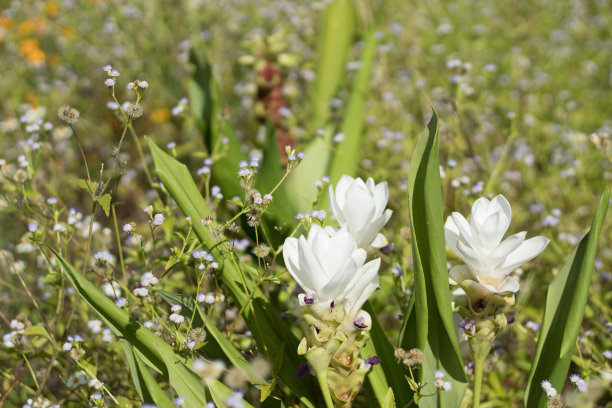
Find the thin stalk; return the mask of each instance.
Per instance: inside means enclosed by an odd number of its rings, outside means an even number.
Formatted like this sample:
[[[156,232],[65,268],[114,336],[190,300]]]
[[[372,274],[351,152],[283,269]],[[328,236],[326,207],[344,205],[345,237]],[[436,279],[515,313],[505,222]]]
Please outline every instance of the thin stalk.
[[[483,376],[484,365],[485,357],[483,356],[474,355],[474,380],[473,391],[472,408],[478,408],[480,402],[481,388]]]

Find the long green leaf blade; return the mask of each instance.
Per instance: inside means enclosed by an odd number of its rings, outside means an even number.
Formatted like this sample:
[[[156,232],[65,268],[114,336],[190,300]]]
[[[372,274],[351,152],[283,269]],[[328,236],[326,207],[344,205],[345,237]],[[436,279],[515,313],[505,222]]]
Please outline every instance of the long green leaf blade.
[[[345,137],[336,147],[331,163],[329,174],[331,183],[335,184],[343,174],[354,175],[357,171],[362,145],[364,121],[364,106],[374,59],[376,54],[376,43],[375,30],[371,29],[365,36],[363,49],[360,57],[361,65],[352,87],[351,93],[341,127],[341,131]]]
[[[373,367],[372,371],[366,376],[371,385],[380,404],[383,405],[390,386],[394,390],[394,399],[400,408],[409,404],[413,398],[405,379],[405,370],[403,365],[399,363],[394,355],[394,349],[377,319],[372,318],[372,327],[370,331],[371,339],[365,346],[362,351],[362,356],[370,356],[375,355],[381,358],[381,363]],[[370,302],[366,302],[363,307],[372,317],[376,316]]]
[[[134,384],[141,398],[144,403],[153,403],[160,408],[174,408],[174,405],[149,372],[149,368],[145,364],[134,351],[128,341],[124,339],[119,339],[129,365]]]
[[[560,392],[563,386],[569,367],[584,314],[590,285],[599,237],[609,204],[609,188],[606,188],[602,196],[590,230],[570,255],[559,273],[549,286],[542,325],[524,397],[525,407],[545,407],[547,398],[540,384],[544,380],[548,380]]]
[[[429,384],[423,389],[425,393],[433,393],[434,373],[437,369],[444,371],[448,380],[452,383],[452,390],[444,393],[438,393],[436,397],[423,398],[418,405],[424,407],[459,407],[467,385],[462,360],[454,330],[447,268],[439,164],[438,139],[438,118],[435,110],[431,119],[415,147],[409,170],[409,195],[415,280],[415,287],[413,291],[415,302],[410,314],[404,316],[413,326],[407,329],[416,331],[415,335],[410,337],[414,342],[405,346],[420,348],[425,354],[422,370],[419,374],[421,382]]]

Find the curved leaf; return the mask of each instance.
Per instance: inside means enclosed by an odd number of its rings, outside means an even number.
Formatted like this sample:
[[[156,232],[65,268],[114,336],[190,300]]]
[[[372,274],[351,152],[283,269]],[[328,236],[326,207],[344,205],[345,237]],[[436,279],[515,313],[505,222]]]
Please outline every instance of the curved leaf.
[[[606,188],[602,196],[590,230],[570,255],[559,273],[551,283],[548,290],[543,321],[524,397],[525,407],[545,407],[547,403],[546,395],[540,385],[543,380],[548,380],[560,392],[565,381],[584,314],[592,275],[599,237],[609,204],[609,188]]]
[[[434,373],[437,369],[444,371],[448,380],[452,383],[452,391],[437,394],[436,398],[430,397],[421,399],[419,407],[459,407],[464,393],[467,387],[467,382],[453,324],[445,246],[439,165],[438,140],[438,118],[435,110],[431,119],[415,147],[409,170],[409,198],[415,280],[413,295],[415,299],[414,306],[405,317],[407,321],[404,329],[415,334],[410,336],[405,336],[405,348],[419,347],[424,353],[425,357],[419,376],[419,382],[429,384],[424,387],[424,394],[433,393]]]

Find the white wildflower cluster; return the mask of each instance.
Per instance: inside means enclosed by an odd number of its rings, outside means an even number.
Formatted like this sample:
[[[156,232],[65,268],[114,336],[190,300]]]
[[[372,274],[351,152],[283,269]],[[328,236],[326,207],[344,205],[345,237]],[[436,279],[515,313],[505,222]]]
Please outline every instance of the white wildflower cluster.
[[[171,109],[171,112],[172,116],[177,116],[183,113],[187,107],[188,103],[188,99],[186,98],[182,98],[176,106]]]
[[[185,320],[185,317],[180,314],[182,307],[179,305],[173,305],[171,308],[172,313],[170,314],[169,319],[171,321],[178,325],[182,324]]]
[[[304,213],[299,213],[294,217],[298,220],[306,220],[310,218],[313,218],[319,221],[319,222],[323,222],[327,216],[327,212],[324,210],[315,210],[310,212]]]
[[[325,186],[326,185],[330,183],[330,178],[327,176],[323,176],[321,179],[314,182],[314,185],[317,189],[322,190]]]
[[[105,250],[102,251],[94,252],[93,257],[95,262],[99,265],[110,264],[114,264],[115,260],[115,258],[109,251]]]
[[[450,391],[452,388],[452,383],[444,380],[445,375],[444,371],[440,370],[436,370],[434,373],[434,379],[435,377],[434,385],[439,389],[445,391]]]
[[[78,334],[73,334],[75,335],[68,335],[67,338],[66,342],[63,343],[62,348],[63,351],[71,351],[73,347],[83,342],[83,338],[82,336]]]
[[[286,146],[285,147],[285,152],[287,156],[288,163],[287,165],[287,169],[289,170],[293,168],[303,160],[306,158],[305,153],[301,152],[296,153],[295,149],[292,149],[292,147],[288,145]]]
[[[102,330],[102,321],[95,319],[94,320],[90,320],[87,324],[89,329],[95,334],[100,333]]]
[[[571,383],[575,385],[580,392],[586,392],[587,390],[587,385],[584,379],[581,378],[580,375],[576,374],[572,374],[569,378]]]
[[[545,392],[548,398],[553,398],[557,396],[558,394],[556,390],[548,380],[545,380],[541,382],[541,386],[542,388]]]
[[[198,270],[218,269],[219,266],[217,262],[215,262],[213,255],[204,250],[197,249],[192,252],[193,257],[196,261]]]
[[[203,165],[202,167],[198,169],[197,174],[200,175],[207,175],[211,173],[211,168],[214,163],[213,159],[211,158],[207,158],[203,160]]]
[[[153,217],[152,222],[154,226],[161,226],[165,220],[165,215],[161,213],[156,213]]]
[[[217,303],[221,303],[225,301],[225,295],[224,295],[220,293],[216,294],[212,292],[205,294],[201,293],[197,295],[196,299],[198,303],[204,303],[210,305]]]
[[[141,287],[134,289],[133,293],[137,296],[143,298],[147,297],[149,294],[149,289],[147,288],[154,286],[158,284],[158,278],[154,276],[152,272],[148,271],[143,274],[140,281]]]
[[[3,336],[3,343],[5,347],[9,348],[13,348],[17,344],[20,335],[24,333],[26,328],[25,323],[16,319],[12,319],[9,324],[9,328],[12,330],[4,335]]]
[[[69,377],[66,381],[66,386],[71,389],[75,389],[82,385],[84,385],[88,383],[88,379],[87,374],[83,371],[77,371]]]

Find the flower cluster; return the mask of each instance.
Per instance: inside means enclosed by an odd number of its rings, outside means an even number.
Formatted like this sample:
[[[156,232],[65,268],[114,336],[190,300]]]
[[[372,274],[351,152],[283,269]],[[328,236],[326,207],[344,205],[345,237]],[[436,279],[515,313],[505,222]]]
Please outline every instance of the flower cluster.
[[[316,375],[328,384],[330,396],[337,404],[350,404],[358,392],[364,377],[373,364],[379,361],[375,356],[366,361],[358,357],[361,348],[369,337],[368,332],[371,326],[371,316],[361,308],[379,285],[380,258],[366,262],[368,254],[367,249],[387,243],[379,232],[391,215],[391,210],[384,210],[388,199],[386,182],[376,186],[371,178],[367,182],[344,175],[336,187],[336,195],[330,186],[330,210],[339,222],[339,227],[325,227],[311,223],[308,236],[286,238],[283,248],[285,266],[304,292],[298,296],[299,308],[305,336],[298,349],[298,354],[304,354]],[[321,215],[320,222],[326,218]]]
[[[464,289],[473,305],[482,300],[495,304],[514,304],[514,293],[519,290],[519,280],[510,274],[521,265],[537,256],[547,245],[550,239],[540,236],[525,240],[526,232],[519,232],[502,240],[510,224],[512,215],[510,205],[504,196],[498,195],[490,201],[483,197],[475,201],[472,208],[470,223],[457,211],[448,217],[445,226],[445,234],[446,242],[453,251],[466,264],[453,266],[449,271],[450,281]]]

